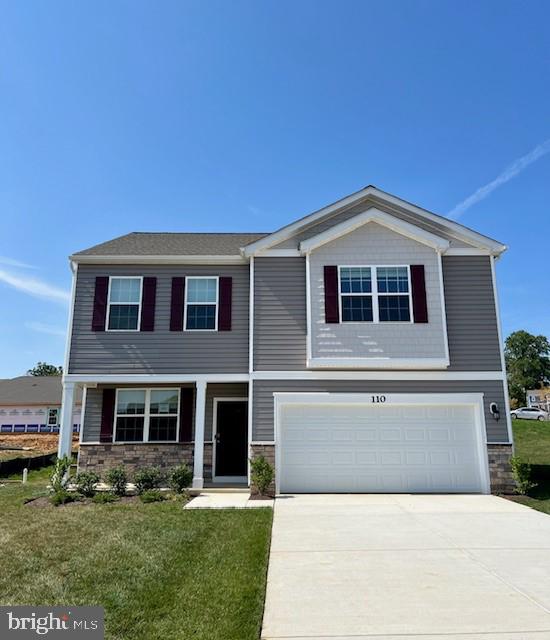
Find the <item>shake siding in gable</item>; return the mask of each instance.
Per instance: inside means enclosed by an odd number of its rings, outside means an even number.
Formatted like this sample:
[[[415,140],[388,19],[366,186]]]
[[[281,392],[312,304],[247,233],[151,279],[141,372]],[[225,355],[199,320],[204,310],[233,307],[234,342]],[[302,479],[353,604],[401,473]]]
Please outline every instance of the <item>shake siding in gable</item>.
[[[306,380],[276,381],[254,381],[253,414],[253,441],[271,441],[274,437],[274,392],[310,392],[383,394],[396,393],[483,393],[488,442],[497,443],[508,442],[507,423],[504,413],[505,402],[503,381],[490,381],[384,381],[344,380]],[[489,411],[490,402],[497,402],[503,415],[499,421],[495,421]]]
[[[481,371],[501,371],[501,364],[496,313],[492,279],[490,256],[443,256],[442,259],[449,347],[451,365],[448,370]]]
[[[69,370],[70,374],[107,374],[236,373],[248,372],[248,323],[249,265],[215,266],[108,266],[80,265],[78,271]],[[92,323],[95,277],[107,275],[115,276],[119,275],[154,276],[157,280],[154,332],[121,332],[91,331]],[[171,284],[173,276],[190,276],[195,275],[229,276],[233,278],[231,331],[212,332],[170,331]]]
[[[254,263],[254,298],[254,370],[304,370],[306,366],[306,298],[305,257],[290,258],[255,258]]]

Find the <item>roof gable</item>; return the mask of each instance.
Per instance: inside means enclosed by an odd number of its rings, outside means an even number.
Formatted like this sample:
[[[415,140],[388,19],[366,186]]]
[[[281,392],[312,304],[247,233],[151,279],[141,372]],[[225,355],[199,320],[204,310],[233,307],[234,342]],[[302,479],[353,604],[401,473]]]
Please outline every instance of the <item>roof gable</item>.
[[[372,207],[367,210],[347,220],[335,225],[320,233],[300,243],[299,247],[302,254],[306,254],[327,243],[335,240],[369,223],[376,223],[397,233],[429,246],[440,252],[446,251],[449,247],[449,241],[443,238],[397,218]]]
[[[298,220],[259,240],[254,242],[243,248],[243,255],[250,256],[274,248],[289,248],[292,244],[296,249],[300,242],[318,233],[313,227],[318,226],[324,229],[339,223],[338,218],[352,217],[372,207],[383,209],[391,215],[402,218],[405,222],[422,228],[426,231],[450,240],[453,246],[479,249],[498,255],[506,249],[505,245],[451,220],[430,212],[380,190],[373,186],[370,186]]]

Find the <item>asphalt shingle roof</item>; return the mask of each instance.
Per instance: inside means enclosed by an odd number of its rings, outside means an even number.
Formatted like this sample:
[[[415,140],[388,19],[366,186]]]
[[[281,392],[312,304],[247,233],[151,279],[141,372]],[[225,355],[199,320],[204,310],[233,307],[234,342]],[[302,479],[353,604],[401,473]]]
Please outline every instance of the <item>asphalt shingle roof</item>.
[[[11,379],[0,379],[0,405],[4,406],[33,404],[56,405],[61,405],[62,389],[62,381],[61,376],[22,376]],[[78,387],[75,394],[77,403],[81,402],[81,391]]]
[[[168,256],[189,255],[239,255],[240,248],[270,234],[267,233],[176,233],[154,232],[133,232],[94,246],[79,252],[73,255],[131,256],[164,255]]]

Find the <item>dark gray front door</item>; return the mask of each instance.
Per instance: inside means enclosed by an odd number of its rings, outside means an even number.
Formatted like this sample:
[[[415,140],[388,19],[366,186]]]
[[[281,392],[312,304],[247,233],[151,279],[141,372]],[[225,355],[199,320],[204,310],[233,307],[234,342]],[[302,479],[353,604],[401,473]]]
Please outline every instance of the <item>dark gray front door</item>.
[[[244,401],[227,401],[219,400],[217,406],[215,469],[215,476],[247,476],[248,425],[248,403]]]

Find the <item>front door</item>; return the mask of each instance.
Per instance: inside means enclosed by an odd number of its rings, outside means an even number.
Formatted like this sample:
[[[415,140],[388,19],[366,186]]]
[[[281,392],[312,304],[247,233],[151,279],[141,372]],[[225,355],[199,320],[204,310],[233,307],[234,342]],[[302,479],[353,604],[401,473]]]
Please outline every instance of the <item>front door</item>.
[[[243,478],[247,477],[248,431],[248,403],[244,400],[218,400],[216,410],[215,462],[214,474],[216,478],[225,477],[239,477]]]

